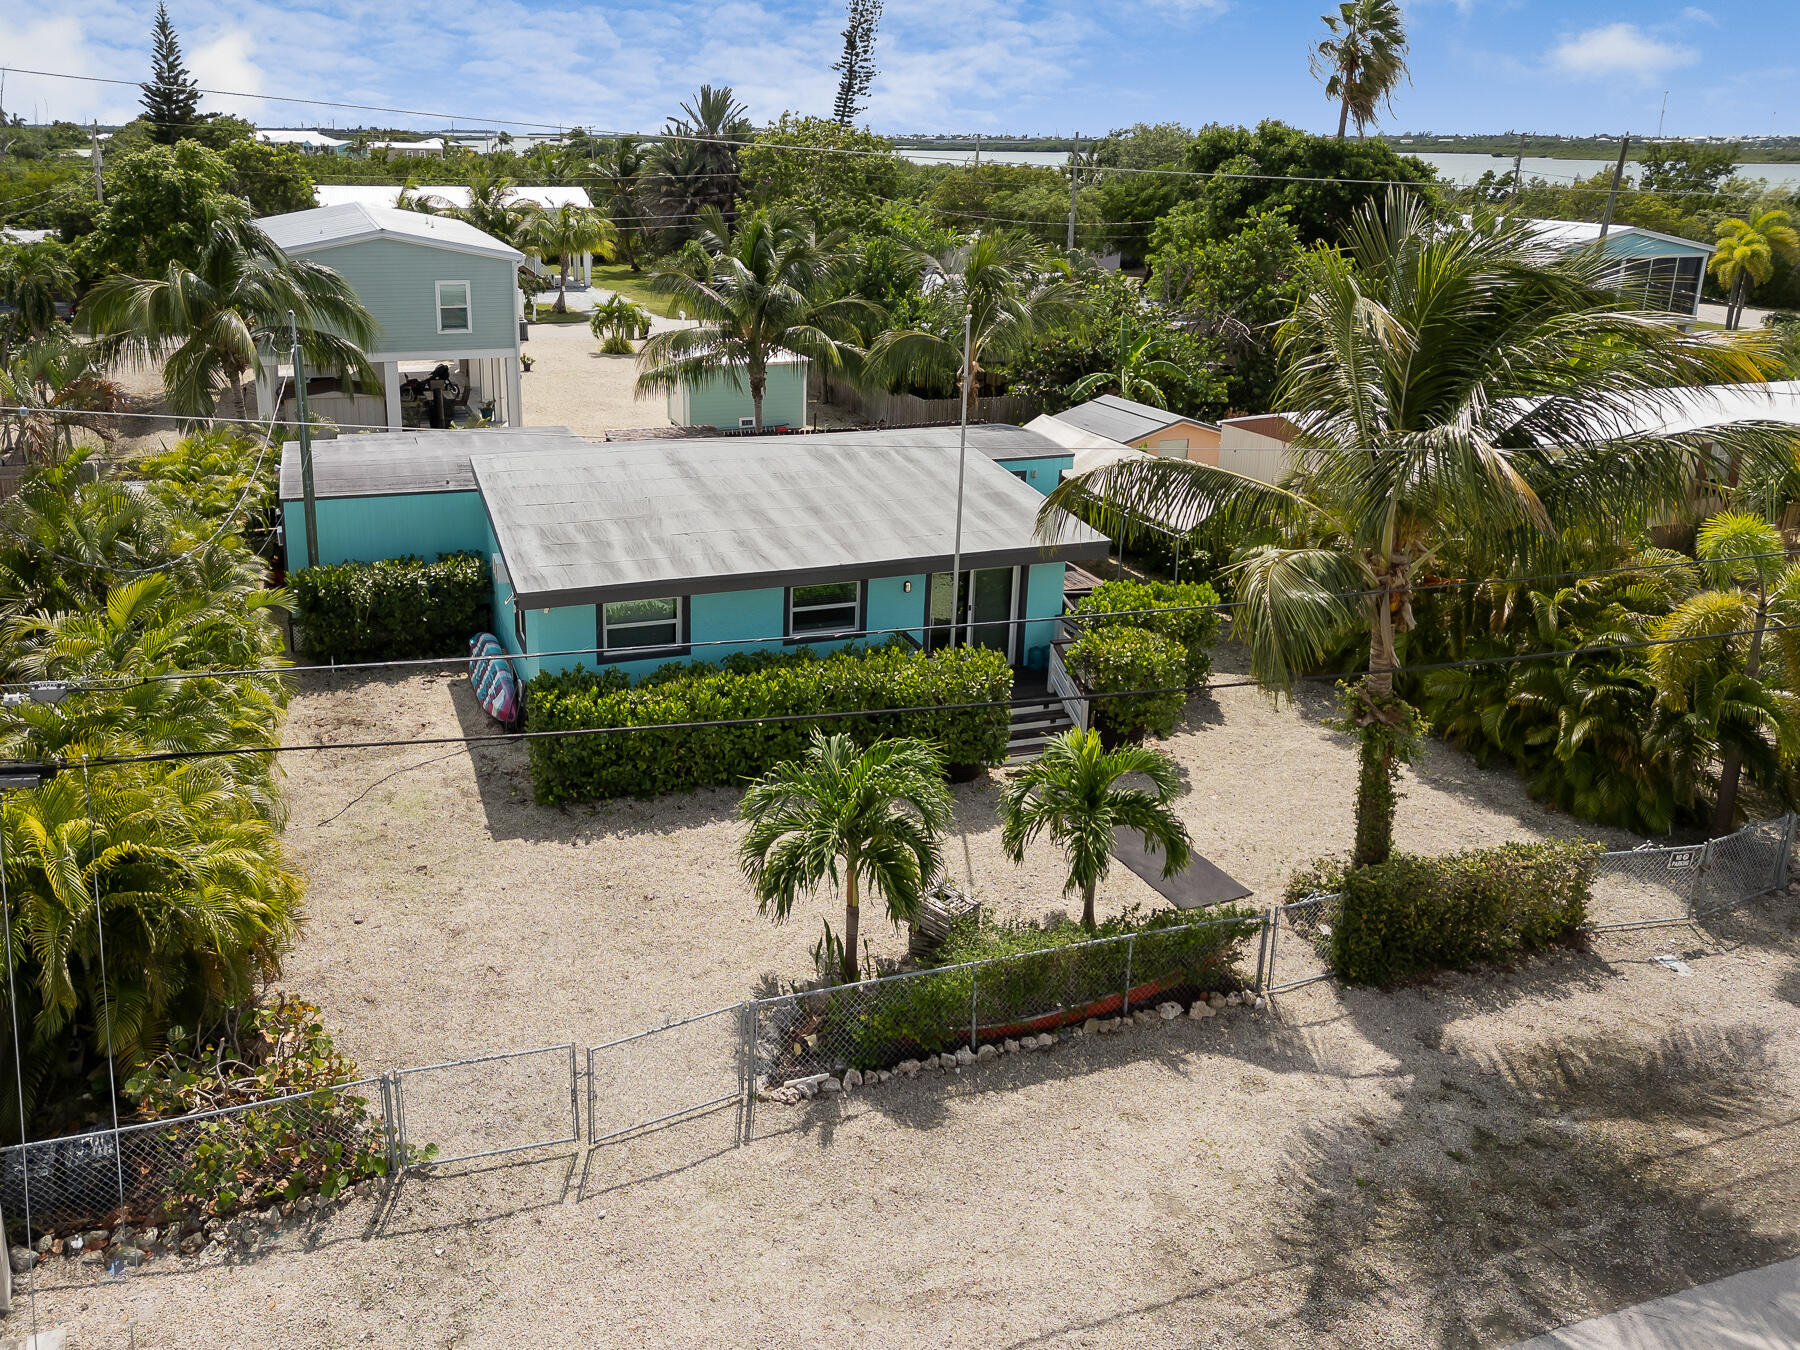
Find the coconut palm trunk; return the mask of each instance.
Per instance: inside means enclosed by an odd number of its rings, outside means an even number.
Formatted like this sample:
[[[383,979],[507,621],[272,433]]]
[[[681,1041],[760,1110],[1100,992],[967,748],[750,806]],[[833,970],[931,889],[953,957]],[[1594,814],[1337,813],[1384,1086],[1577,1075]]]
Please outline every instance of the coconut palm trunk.
[[[1097,913],[1096,909],[1097,881],[1091,879],[1082,887],[1083,903],[1082,926],[1091,933],[1097,929]]]

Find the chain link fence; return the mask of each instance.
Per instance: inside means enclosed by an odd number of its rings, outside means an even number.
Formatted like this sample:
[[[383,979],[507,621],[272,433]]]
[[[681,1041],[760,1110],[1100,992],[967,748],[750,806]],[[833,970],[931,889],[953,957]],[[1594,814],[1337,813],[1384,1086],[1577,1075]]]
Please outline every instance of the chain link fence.
[[[1265,991],[1273,994],[1332,978],[1331,946],[1342,904],[1341,894],[1320,894],[1270,908],[1267,912],[1267,945]]]
[[[177,1118],[36,1141],[0,1149],[0,1207],[13,1234],[57,1232],[129,1221],[139,1225],[164,1223],[175,1206],[194,1196],[216,1197],[220,1212],[287,1193],[333,1191],[358,1180],[388,1174],[396,1162],[398,1146],[390,1078],[379,1078]]]
[[[1090,1018],[1123,1015],[1140,1006],[1217,990],[1254,987],[1257,967],[1245,964],[1262,929],[1261,917],[1234,915],[1003,957],[752,1001],[746,1016],[750,1092],[810,1075],[887,1068],[904,1061],[1046,1032]]]
[[[745,1100],[745,1004],[734,1004],[589,1048],[586,1057],[587,1089],[587,1137],[590,1148],[661,1124]]]
[[[1733,834],[1696,845],[1676,847],[1648,847],[1602,854],[1595,873],[1588,931],[1596,932],[1681,923],[1712,914],[1786,886],[1796,819],[1792,814],[1769,821],[1748,825]]]

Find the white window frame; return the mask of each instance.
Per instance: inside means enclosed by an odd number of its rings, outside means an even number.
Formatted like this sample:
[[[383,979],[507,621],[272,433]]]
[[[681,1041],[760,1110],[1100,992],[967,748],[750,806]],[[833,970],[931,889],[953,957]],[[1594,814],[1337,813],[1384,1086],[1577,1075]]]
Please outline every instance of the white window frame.
[[[467,280],[446,279],[435,282],[437,330],[441,334],[469,334],[473,332],[472,283]],[[461,286],[463,290],[463,304],[452,308],[462,307],[466,316],[466,326],[462,328],[445,328],[444,323],[444,290],[445,286]]]
[[[827,641],[843,637],[856,635],[862,633],[865,593],[865,584],[861,579],[852,581],[810,583],[814,585],[850,585],[854,587],[854,600],[801,606],[795,605],[795,590],[808,587],[789,587],[786,593],[786,635],[789,642]],[[796,613],[843,609],[847,604],[852,610],[851,622],[847,627],[798,630],[795,624]]]
[[[608,623],[606,602],[599,603],[598,610],[600,648],[603,653],[655,654],[683,651],[690,645],[684,639],[686,615],[686,598],[679,596],[652,596],[641,599],[673,601],[675,608],[673,619],[675,636],[673,642],[640,646],[615,646],[612,634],[619,631],[665,626],[672,621],[667,618],[641,620],[618,624]],[[634,603],[630,601],[617,601],[611,603]]]

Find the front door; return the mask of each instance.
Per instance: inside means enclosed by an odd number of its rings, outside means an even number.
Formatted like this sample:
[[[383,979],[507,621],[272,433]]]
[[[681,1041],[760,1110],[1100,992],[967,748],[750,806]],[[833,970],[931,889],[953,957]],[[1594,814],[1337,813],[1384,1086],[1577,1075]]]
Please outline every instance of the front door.
[[[997,568],[962,573],[954,611],[950,601],[950,573],[936,573],[930,578],[927,650],[958,644],[984,646],[1003,652],[1010,663],[1016,662],[1017,628],[1012,622],[1017,578],[1017,568]]]

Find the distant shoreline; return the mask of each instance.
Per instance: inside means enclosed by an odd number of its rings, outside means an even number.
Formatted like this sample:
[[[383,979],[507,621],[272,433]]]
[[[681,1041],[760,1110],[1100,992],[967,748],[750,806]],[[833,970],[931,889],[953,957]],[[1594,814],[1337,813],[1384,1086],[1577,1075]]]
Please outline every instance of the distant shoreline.
[[[1073,137],[968,136],[888,137],[897,151],[972,153],[978,144],[984,150],[1005,151],[1068,152],[1076,146]],[[1374,136],[1399,154],[1486,154],[1506,160],[1521,152],[1518,138],[1504,135],[1468,136],[1454,138],[1389,136]],[[1522,148],[1526,158],[1577,160],[1616,160],[1619,141],[1595,138],[1573,139],[1527,137]],[[1723,142],[1738,146],[1735,157],[1739,163],[1800,163],[1800,137],[1785,137],[1756,144]],[[1648,142],[1634,137],[1627,162],[1640,162]],[[1082,137],[1081,146],[1090,148],[1102,138]],[[1679,142],[1670,140],[1662,144],[1720,144],[1716,141]]]

